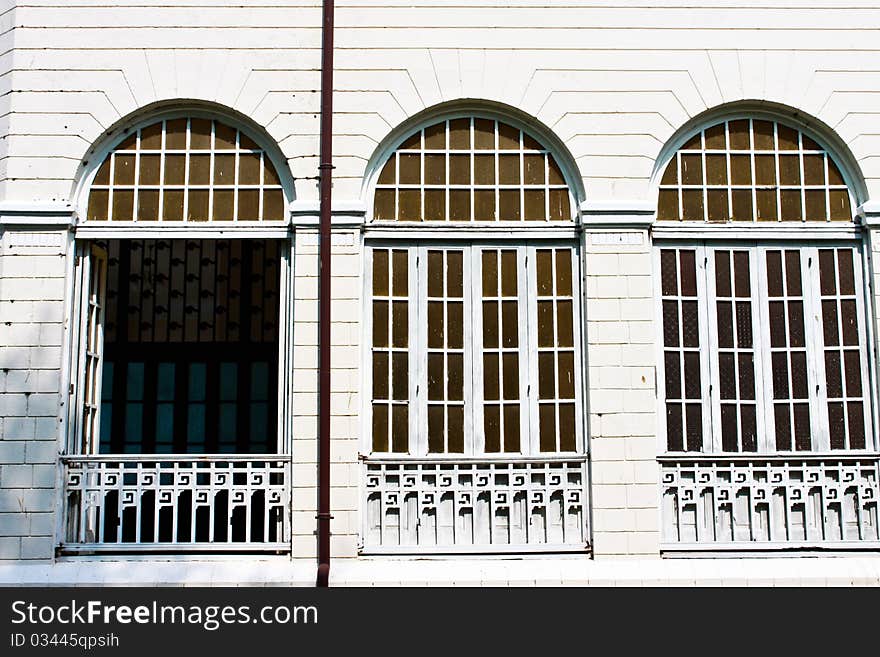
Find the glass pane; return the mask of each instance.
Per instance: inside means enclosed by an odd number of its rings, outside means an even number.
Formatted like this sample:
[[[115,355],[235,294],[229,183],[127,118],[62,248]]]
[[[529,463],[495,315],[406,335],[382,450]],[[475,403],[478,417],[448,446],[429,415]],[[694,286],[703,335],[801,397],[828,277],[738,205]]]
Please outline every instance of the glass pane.
[[[558,395],[560,399],[574,399],[575,395],[574,366],[574,353],[569,351],[559,352],[558,357],[559,370],[558,375]]]
[[[801,296],[801,283],[800,254],[798,251],[785,251],[786,269],[786,287],[788,295],[793,296]]]
[[[572,274],[571,251],[567,249],[558,249],[556,252],[556,293],[560,296],[572,296]]]
[[[847,396],[854,397],[859,397],[862,395],[861,374],[859,351],[847,350],[844,355],[846,390]],[[829,391],[829,395],[834,396]],[[829,354],[826,353],[826,359]]]
[[[508,348],[514,348],[518,346],[518,323],[517,302],[513,301],[505,301],[501,304],[502,308],[502,325],[503,347]]]
[[[443,251],[428,251],[427,289],[429,297],[444,297],[443,262]]]
[[[457,190],[449,190],[449,219],[455,221],[469,221],[471,217],[471,195],[469,191]]]
[[[444,348],[444,342],[443,302],[428,302],[428,344],[429,348]]]
[[[754,156],[755,170],[756,185],[767,186],[772,186],[777,184],[776,171],[776,158],[772,155],[758,155]]]
[[[435,149],[439,150],[446,149],[446,122],[442,122],[425,128],[424,132],[425,148],[428,149]]]
[[[446,185],[446,156],[438,154],[426,154],[424,158],[425,176],[424,181],[426,185]]]
[[[422,219],[421,206],[421,192],[416,190],[402,190],[398,192],[398,219],[401,221],[418,221]]]
[[[485,301],[483,304],[483,341],[484,347],[491,348],[497,348],[499,343],[498,310],[498,303],[494,301]]]
[[[752,405],[744,405],[740,407],[741,415],[741,434],[742,450],[749,452],[757,452],[757,427],[756,408]]]
[[[779,176],[781,185],[787,185],[796,186],[801,184],[800,157],[797,155],[779,155]]]
[[[453,454],[460,454],[464,452],[464,409],[460,406],[449,406],[449,452]]]
[[[389,423],[388,412],[388,406],[384,404],[372,404],[372,448],[374,452],[387,452],[389,447],[388,436]]]
[[[665,296],[676,296],[678,293],[676,258],[676,252],[672,250],[661,250],[661,278],[662,294]]]
[[[190,221],[208,221],[209,190],[193,190],[191,189],[188,194],[188,210],[187,219]]]
[[[751,148],[749,119],[730,121],[728,125],[728,129],[730,137],[730,148],[733,150],[748,150]]]
[[[138,196],[138,202],[137,219],[140,221],[155,221],[159,219],[159,190],[140,190]]]
[[[214,160],[214,185],[235,185],[235,155],[228,155],[216,154]]]
[[[739,377],[739,398],[744,399],[751,400],[755,399],[755,381],[753,355],[750,353],[741,353],[738,355]]]
[[[503,251],[501,254],[501,292],[503,296],[513,297],[517,296],[517,264],[516,251]]]
[[[661,189],[659,193],[658,210],[658,220],[676,220],[680,218],[679,211],[679,200],[678,191],[673,189]]]
[[[470,119],[456,119],[449,122],[449,133],[450,149],[455,150],[467,150],[471,148],[470,133]]]
[[[733,341],[733,322],[732,303],[719,301],[717,305],[718,345],[722,348],[729,348],[734,346]]]
[[[777,194],[775,190],[759,189],[755,192],[757,204],[757,221],[776,221],[778,217],[777,204]]]
[[[688,404],[685,406],[686,428],[686,446],[688,451],[702,451],[702,408],[701,404]]]
[[[384,352],[373,352],[373,367],[372,371],[373,389],[372,394],[374,399],[389,399],[389,394],[388,380],[389,378],[389,362],[388,353]]]
[[[460,251],[448,251],[446,256],[448,265],[446,276],[446,293],[452,297],[461,297],[464,293],[464,274],[462,268],[464,254]]]
[[[387,250],[373,250],[373,294],[379,296],[387,296],[389,288],[389,255]]]
[[[446,208],[446,192],[443,190],[426,190],[424,193],[424,219],[427,221],[443,221],[447,219]]]
[[[854,295],[855,293],[853,258],[854,251],[847,249],[840,249],[837,251],[838,255],[840,290],[841,294],[848,295]]]
[[[464,322],[463,315],[463,304],[459,302],[450,302],[447,306],[448,332],[448,347],[456,349],[462,348],[464,340],[463,331]]]
[[[698,154],[683,154],[680,156],[681,162],[682,185],[700,185],[704,184],[702,169],[702,156]]]
[[[551,404],[541,404],[539,407],[539,432],[540,450],[543,452],[551,452],[556,451],[557,438],[556,427],[556,412],[555,405]]]
[[[666,419],[667,449],[671,452],[684,451],[683,430],[681,407],[679,404],[666,404]]]
[[[726,149],[726,143],[725,124],[721,123],[710,127],[705,130],[705,148],[708,150],[721,150]]]
[[[694,251],[681,250],[680,253],[680,262],[681,292],[682,296],[696,296],[696,263]]]
[[[474,118],[474,148],[478,150],[490,150],[495,149],[495,121],[488,119]]]
[[[495,401],[500,399],[499,355],[495,353],[485,353],[483,359],[484,373],[483,371],[484,380],[483,395],[485,400]]]
[[[504,452],[520,452],[520,421],[519,406],[514,404],[508,404],[504,406]]]
[[[555,384],[555,360],[553,352],[540,352],[538,355],[538,391],[540,399],[556,399]]]
[[[441,453],[445,451],[445,428],[444,407],[440,405],[428,405],[428,451],[431,453]]]
[[[849,436],[850,448],[855,449],[864,449],[866,444],[864,420],[864,411],[862,402],[848,402],[847,407],[849,426]]]
[[[518,355],[515,353],[505,353],[502,355],[503,371],[503,398],[506,400],[514,400],[519,399],[519,386],[520,382],[519,373]]]
[[[693,352],[687,352],[683,353],[684,363],[685,399],[700,399],[702,396],[700,360],[699,353]]]
[[[752,185],[752,163],[751,156],[747,155],[730,155],[731,177],[731,183],[734,185]]]
[[[394,296],[408,296],[408,252],[404,250],[393,250],[393,292]]]
[[[538,317],[538,347],[551,347],[555,346],[554,336],[553,311],[553,301],[539,301],[537,305]]]
[[[485,296],[498,296],[498,255],[496,251],[492,250],[484,250],[482,253],[482,294]]]
[[[408,406],[395,404],[392,408],[392,450],[396,453],[404,453],[408,451]]]
[[[724,155],[706,155],[706,184],[711,185],[727,185],[728,181],[727,164],[727,157]]]
[[[503,185],[519,185],[521,181],[521,171],[520,173],[521,159],[519,154],[514,155],[502,155],[498,157],[499,175],[499,182]]]
[[[373,347],[389,347],[389,303],[386,301],[373,301]]]
[[[665,365],[664,369],[665,377],[665,390],[667,399],[681,399],[681,366],[679,353],[675,352],[665,352],[664,357]]]
[[[441,401],[445,399],[445,374],[444,355],[441,353],[429,353],[427,359],[427,376],[428,400]]]
[[[473,160],[474,172],[474,184],[479,185],[494,185],[496,181],[495,178],[495,155],[475,155]]]
[[[723,451],[738,451],[737,408],[735,405],[721,404],[721,423],[722,445]]]
[[[716,222],[721,221],[727,221],[730,216],[728,200],[728,194],[726,190],[716,190],[710,189],[707,193],[707,200],[708,220]]]
[[[572,301],[561,300],[557,302],[557,330],[558,346],[565,347],[569,347],[573,346],[573,316]]]
[[[524,193],[524,197],[523,218],[528,221],[537,220],[545,220],[547,215],[545,205],[546,198],[543,190],[527,190]]]
[[[772,122],[760,120],[753,120],[754,144],[755,150],[775,150],[774,125]]]
[[[449,183],[455,185],[470,185],[472,181],[471,178],[471,159],[469,155],[449,155]]]
[[[418,154],[398,153],[398,168],[399,184],[416,185],[421,183],[421,156]]]
[[[537,272],[537,288],[539,296],[549,296],[553,294],[552,256],[552,251],[548,250],[539,250],[536,252]]]
[[[567,452],[572,452],[576,450],[575,408],[575,404],[560,404],[559,409],[559,429],[560,451]]]
[[[827,395],[830,397],[843,397],[843,382],[841,372],[840,352],[836,351],[826,351],[824,358],[825,362],[826,384]]]
[[[463,353],[451,353],[447,355],[447,399],[457,401],[463,401],[464,379]],[[507,373],[505,370],[505,387],[506,385]],[[505,359],[505,367],[507,363]]]
[[[474,192],[474,219],[478,221],[493,221],[497,220],[495,190],[478,190]]]
[[[703,194],[702,190],[693,190],[687,189],[682,191],[682,219],[686,221],[702,221],[705,219],[703,201]]]
[[[487,405],[484,409],[485,452],[495,453],[501,451],[500,436],[500,407],[497,405]]]
[[[394,352],[392,355],[393,368],[392,373],[392,397],[396,400],[407,400],[409,396],[408,391],[408,354],[404,352]]]

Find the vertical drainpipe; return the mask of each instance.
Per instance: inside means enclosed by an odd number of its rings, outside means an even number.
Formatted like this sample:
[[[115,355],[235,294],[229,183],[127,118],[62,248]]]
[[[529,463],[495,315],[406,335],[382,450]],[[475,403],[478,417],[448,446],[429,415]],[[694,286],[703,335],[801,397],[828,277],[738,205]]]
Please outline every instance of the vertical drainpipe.
[[[318,565],[316,587],[327,587],[329,583],[330,561],[330,431],[330,388],[331,346],[330,342],[331,246],[332,150],[332,120],[334,0],[323,0],[322,25],[320,150],[319,178],[320,182],[319,265],[319,386],[318,478],[319,492],[317,520],[318,540]]]

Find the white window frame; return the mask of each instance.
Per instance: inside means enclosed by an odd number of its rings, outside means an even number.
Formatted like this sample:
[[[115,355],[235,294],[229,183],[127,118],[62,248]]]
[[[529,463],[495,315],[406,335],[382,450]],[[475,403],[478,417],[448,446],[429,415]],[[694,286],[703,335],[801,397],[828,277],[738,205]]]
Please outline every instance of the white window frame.
[[[363,303],[364,333],[362,360],[362,437],[361,452],[365,458],[378,460],[487,461],[586,456],[589,440],[586,435],[585,334],[583,313],[582,248],[574,230],[568,229],[569,239],[537,237],[530,239],[508,234],[507,239],[476,239],[468,232],[457,235],[457,239],[388,239],[384,233],[379,239],[366,239],[364,247]],[[463,268],[466,321],[470,308],[481,303],[482,295],[480,269],[482,248],[516,249],[519,285],[518,308],[521,330],[519,338],[520,402],[520,452],[486,452],[482,427],[483,416],[482,312],[470,312],[471,322],[465,321],[465,432],[463,453],[429,453],[427,430],[427,389],[422,381],[427,379],[427,274],[419,272],[417,257],[424,263],[428,250],[452,249],[465,251]],[[409,335],[409,392],[412,403],[409,419],[409,453],[372,452],[372,254],[374,249],[404,249],[409,251]],[[534,261],[536,251],[544,248],[570,248],[572,255],[572,293],[575,366],[575,452],[540,452],[538,420],[537,316],[537,283],[535,267],[526,264]]]
[[[697,458],[702,457],[731,457],[771,455],[802,456],[840,456],[846,454],[871,454],[878,450],[876,387],[876,365],[872,356],[874,340],[873,327],[868,311],[873,305],[866,282],[868,246],[864,240],[842,239],[840,235],[796,226],[803,235],[800,239],[723,239],[721,231],[682,231],[687,235],[672,240],[673,230],[654,241],[655,313],[658,330],[657,388],[658,392],[658,453],[665,457]],[[700,336],[703,439],[701,451],[668,451],[666,426],[665,373],[660,255],[663,249],[694,250],[696,255],[698,310]],[[721,451],[720,405],[718,371],[718,339],[714,268],[714,258],[709,257],[716,249],[749,252],[750,265],[757,430],[757,452]],[[772,384],[768,376],[771,367],[766,268],[766,252],[775,250],[799,250],[804,296],[804,322],[812,447],[808,450],[777,450],[773,412]],[[830,449],[827,404],[827,382],[824,369],[825,344],[822,323],[817,252],[823,248],[850,248],[854,250],[854,281],[857,319],[859,323],[860,353],[865,429],[865,448]],[[707,284],[713,287],[711,298],[707,292]],[[804,262],[812,257],[813,266]]]

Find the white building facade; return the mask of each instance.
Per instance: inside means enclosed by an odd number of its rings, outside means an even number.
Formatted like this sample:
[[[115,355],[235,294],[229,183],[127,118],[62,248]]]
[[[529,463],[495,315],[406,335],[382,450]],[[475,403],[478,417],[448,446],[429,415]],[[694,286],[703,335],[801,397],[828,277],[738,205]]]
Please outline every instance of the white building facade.
[[[880,56],[871,39],[880,33],[880,10],[859,0],[832,10],[817,2],[719,3],[523,2],[352,2],[337,2],[335,84],[331,324],[331,584],[432,583],[880,583],[880,452],[877,342],[880,233]],[[317,545],[318,337],[318,168],[321,52],[320,3],[183,2],[159,9],[132,1],[67,3],[4,3],[0,15],[0,472],[0,579],[13,583],[314,583]]]

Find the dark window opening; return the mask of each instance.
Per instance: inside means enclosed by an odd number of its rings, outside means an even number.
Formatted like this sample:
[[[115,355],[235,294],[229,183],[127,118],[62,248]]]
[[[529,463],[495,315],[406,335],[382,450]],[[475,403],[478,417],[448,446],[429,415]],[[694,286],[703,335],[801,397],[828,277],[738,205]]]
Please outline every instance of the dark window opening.
[[[108,240],[108,272],[99,453],[274,453],[277,448],[278,327],[281,242],[270,240],[145,240]]]

